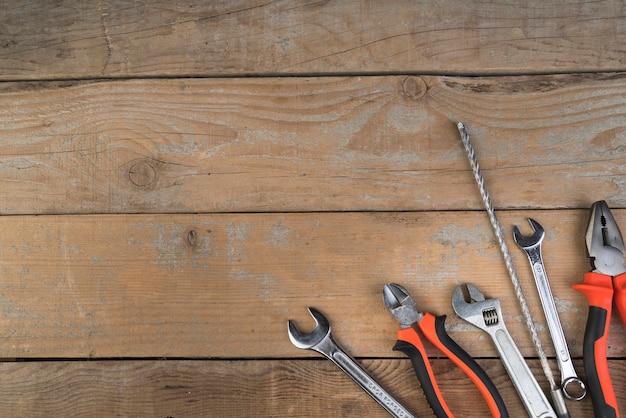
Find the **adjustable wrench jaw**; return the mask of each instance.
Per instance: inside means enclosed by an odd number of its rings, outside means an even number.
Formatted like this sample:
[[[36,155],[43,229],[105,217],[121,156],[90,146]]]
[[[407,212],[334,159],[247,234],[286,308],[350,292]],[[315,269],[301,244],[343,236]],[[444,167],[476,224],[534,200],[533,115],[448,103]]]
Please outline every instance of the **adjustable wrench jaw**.
[[[456,287],[453,292],[452,303],[453,309],[458,317],[472,324],[478,328],[490,334],[492,333],[492,327],[498,324],[502,316],[499,299],[495,298],[485,299],[484,295],[472,283],[466,283]],[[469,301],[465,299],[464,288],[468,293],[469,297]]]

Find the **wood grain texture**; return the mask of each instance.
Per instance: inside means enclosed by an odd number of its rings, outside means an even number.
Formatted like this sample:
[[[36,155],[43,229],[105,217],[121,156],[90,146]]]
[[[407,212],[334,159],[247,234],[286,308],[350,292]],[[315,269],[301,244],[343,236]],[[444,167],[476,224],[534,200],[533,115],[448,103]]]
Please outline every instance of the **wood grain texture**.
[[[550,2],[522,1],[513,3],[448,1],[444,4],[433,0],[418,3],[403,1],[378,2],[362,1],[265,1],[249,0],[202,2],[137,1],[131,2],[117,0],[93,2],[70,0],[51,2],[4,1],[1,6],[5,11],[0,28],[0,77],[5,80],[59,78],[234,75],[386,72],[451,73],[515,73],[601,71],[623,70],[625,65],[622,46],[626,41],[623,3],[615,1]]]
[[[0,363],[2,377],[0,388],[4,398],[0,406],[2,416],[50,417],[59,415],[59,410],[67,417],[103,417],[118,416],[153,417],[259,416],[320,417],[347,417],[351,416],[388,417],[387,413],[381,408],[335,366],[327,360],[307,360],[208,361],[192,360],[143,361],[33,362]],[[395,397],[419,417],[433,417],[408,359],[359,359],[362,365]],[[441,388],[452,411],[459,416],[478,418],[489,416],[487,406],[467,377],[448,360],[432,359],[433,370],[440,382],[447,382]],[[522,406],[511,382],[505,375],[499,359],[478,359],[479,363],[493,379],[512,417],[523,417]],[[590,417],[592,413],[591,401],[587,398],[581,402],[567,402],[572,418]],[[626,371],[623,361],[609,361],[614,381],[623,381]],[[539,361],[533,360],[528,362],[535,375],[541,376]],[[619,406],[626,405],[626,393],[617,391]],[[575,365],[582,370],[582,363],[578,360]]]
[[[454,121],[466,121],[495,205],[504,208],[587,208],[593,200],[607,199],[613,207],[626,207],[626,103],[626,76],[621,74],[470,78],[448,77],[378,77],[176,80],[140,80],[84,83],[10,83],[2,86],[0,113],[0,212],[6,214],[241,212],[440,210],[483,209]]]
[[[544,257],[556,303],[580,375],[587,302],[571,288],[589,268],[583,241],[590,203],[607,199],[620,225],[626,224],[626,61],[626,20],[623,2],[615,0],[566,2],[364,1],[210,1],[122,0],[33,2],[0,0],[0,235],[0,416],[21,417],[387,416],[382,409],[329,362],[314,353],[293,348],[287,337],[287,318],[307,332],[314,325],[305,308],[313,305],[329,316],[336,339],[418,416],[431,416],[407,359],[392,349],[398,324],[381,304],[382,285],[395,281],[409,288],[421,310],[447,315],[448,332],[483,365],[501,390],[512,417],[527,416],[488,337],[454,316],[449,301],[454,286],[469,280],[502,302],[507,326],[543,386],[547,388],[455,127],[458,120],[466,123],[513,256],[527,298],[555,373],[554,355],[527,260],[510,239],[512,226],[531,216],[545,227]],[[426,344],[440,382],[456,416],[485,417],[487,408],[462,373]],[[626,328],[614,316],[607,351],[620,407],[626,408]],[[568,404],[573,418],[592,416],[588,400]]]
[[[4,337],[0,356],[10,358],[206,357],[253,358],[315,356],[310,352],[294,349],[287,337],[287,319],[293,319],[306,333],[314,325],[305,308],[313,305],[328,316],[337,338],[359,357],[389,356],[398,324],[381,303],[382,286],[395,281],[409,288],[422,311],[448,315],[449,332],[474,356],[498,356],[487,336],[454,316],[450,304],[454,285],[473,281],[488,297],[499,297],[512,335],[526,357],[535,355],[528,332],[485,213],[477,212],[406,213],[169,215],[25,216],[0,218],[0,250],[2,281],[0,285],[0,332]],[[584,245],[587,210],[561,211],[503,212],[500,221],[509,231],[512,224],[524,225],[528,215],[542,223],[547,232],[543,251],[552,289],[573,356],[580,357],[587,311],[585,298],[571,289],[589,268]],[[545,342],[549,340],[540,304],[525,254],[510,243],[526,295]],[[609,356],[620,357],[626,353],[626,331],[616,318],[611,329]],[[625,222],[626,212],[615,210],[618,221]]]

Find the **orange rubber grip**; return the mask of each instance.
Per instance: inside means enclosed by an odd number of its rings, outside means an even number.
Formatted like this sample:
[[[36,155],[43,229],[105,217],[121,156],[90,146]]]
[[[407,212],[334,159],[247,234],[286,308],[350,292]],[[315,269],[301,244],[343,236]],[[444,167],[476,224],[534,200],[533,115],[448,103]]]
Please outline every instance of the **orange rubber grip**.
[[[411,360],[414,370],[420,382],[430,407],[438,418],[454,417],[444,399],[438,386],[431,366],[428,359],[424,346],[415,329],[411,328],[405,328],[397,330],[397,342],[393,350],[404,352]]]
[[[419,328],[429,341],[435,346],[459,367],[470,379],[478,389],[485,400],[493,417],[502,418],[510,417],[509,416],[503,400],[494,384],[480,365],[449,336],[445,330],[445,324],[446,316],[443,315],[435,317],[427,312],[419,323]]]
[[[589,304],[589,311],[583,345],[583,358],[588,388],[592,401],[595,417],[614,418],[619,417],[616,398],[609,372],[606,352],[607,348],[608,333],[611,316],[613,300],[613,279],[609,276],[593,272],[589,272],[584,275],[583,283],[574,285],[573,288],[585,295]]]

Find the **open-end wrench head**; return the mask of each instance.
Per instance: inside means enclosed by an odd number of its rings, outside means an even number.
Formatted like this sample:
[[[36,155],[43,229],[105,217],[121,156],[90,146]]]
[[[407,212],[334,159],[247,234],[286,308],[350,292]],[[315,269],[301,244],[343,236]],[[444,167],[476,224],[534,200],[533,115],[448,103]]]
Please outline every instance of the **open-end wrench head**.
[[[301,349],[311,349],[318,345],[330,332],[330,324],[326,317],[316,309],[312,307],[308,307],[309,312],[316,322],[316,326],[312,332],[308,334],[302,334],[295,325],[292,320],[288,320],[288,331],[289,337],[294,346]]]
[[[545,236],[545,232],[542,226],[536,221],[530,218],[529,217],[528,221],[532,228],[534,232],[531,236],[526,236],[522,235],[522,234],[517,226],[514,226],[513,231],[513,236],[515,241],[520,248],[525,249],[534,247],[540,244]]]

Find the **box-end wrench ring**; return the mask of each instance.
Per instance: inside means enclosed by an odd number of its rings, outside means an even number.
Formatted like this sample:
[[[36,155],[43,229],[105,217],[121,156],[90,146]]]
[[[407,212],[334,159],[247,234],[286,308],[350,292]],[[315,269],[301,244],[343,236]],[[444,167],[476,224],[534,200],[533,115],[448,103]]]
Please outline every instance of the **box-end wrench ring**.
[[[301,334],[295,325],[290,319],[288,322],[288,332],[290,340],[297,348],[314,350],[329,359],[350,377],[388,412],[394,417],[401,418],[415,418],[412,414],[375,381],[362,367],[335,342],[331,334],[331,328],[329,322],[323,314],[314,308],[310,307],[308,309],[316,323],[315,329],[310,333],[305,335]]]
[[[536,221],[529,218],[528,220],[534,232],[531,236],[523,236],[518,227],[514,226],[513,234],[515,242],[526,254],[529,260],[546,319],[550,334],[555,350],[557,362],[561,376],[561,384],[563,393],[568,399],[578,401],[583,399],[586,394],[586,388],[584,383],[576,374],[560,321],[543,262],[541,244],[545,234],[543,227]]]

